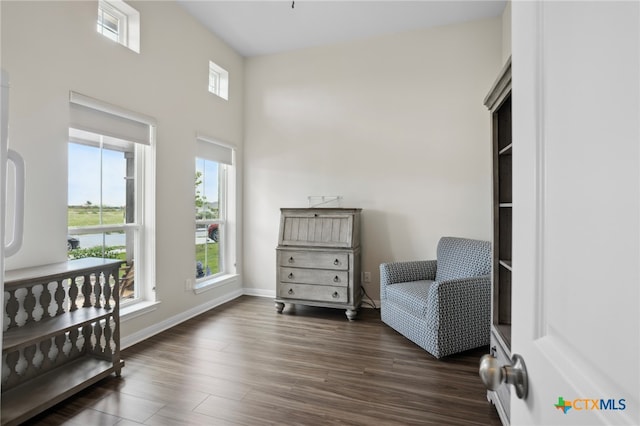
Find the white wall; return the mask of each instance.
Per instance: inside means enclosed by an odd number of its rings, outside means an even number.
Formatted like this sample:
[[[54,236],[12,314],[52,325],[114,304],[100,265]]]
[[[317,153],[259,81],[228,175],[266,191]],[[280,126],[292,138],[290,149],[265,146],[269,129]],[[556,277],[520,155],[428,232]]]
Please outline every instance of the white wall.
[[[97,2],[12,2],[2,1],[2,65],[11,76],[10,146],[23,154],[27,163],[26,228],[24,246],[20,253],[6,262],[9,269],[66,260],[68,93],[72,90],[157,118],[156,174],[157,202],[155,207],[157,231],[156,239],[157,259],[156,281],[157,299],[162,302],[156,311],[123,324],[123,337],[173,316],[188,312],[229,292],[228,288],[196,295],[184,290],[184,280],[194,276],[194,220],[193,216],[195,135],[197,131],[242,147],[243,127],[243,59],[209,32],[173,2],[129,2],[141,15],[141,53],[137,54],[96,33]],[[224,101],[207,92],[208,60],[213,60],[230,72],[230,101]]]
[[[507,59],[511,56],[511,0],[508,0],[502,15],[502,62],[506,63]]]
[[[483,104],[483,100],[502,66],[502,23],[500,17],[492,19],[250,59],[245,62],[245,142],[244,270],[246,291],[267,294],[275,294],[275,252],[281,207],[306,207],[308,195],[343,195],[343,207],[363,207],[362,241],[363,270],[372,272],[372,282],[364,286],[371,297],[378,300],[379,264],[387,261],[434,258],[437,241],[443,234],[491,240],[491,148],[489,115]]]

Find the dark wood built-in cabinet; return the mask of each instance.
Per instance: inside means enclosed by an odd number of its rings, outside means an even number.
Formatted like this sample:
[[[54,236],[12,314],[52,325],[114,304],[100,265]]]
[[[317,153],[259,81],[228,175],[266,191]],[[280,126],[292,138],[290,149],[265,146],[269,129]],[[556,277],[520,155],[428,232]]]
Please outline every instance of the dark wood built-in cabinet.
[[[497,286],[494,290],[494,296],[497,307],[493,319],[494,325],[509,348],[511,339],[511,315],[512,227],[512,151],[513,147],[511,121],[511,94],[508,93],[501,105],[494,111],[494,127],[498,127],[494,137],[494,239],[497,243],[494,258],[494,282]]]
[[[493,176],[493,251],[492,278],[492,303],[491,352],[498,360],[499,365],[511,365],[511,360],[512,264],[512,228],[513,206],[512,177],[512,156],[514,142],[512,138],[511,75],[511,62],[509,59],[486,98],[484,103],[491,113],[492,126]],[[510,387],[502,386],[496,391],[488,391],[488,397],[494,404],[503,423],[510,424]]]
[[[112,373],[119,375],[124,364],[120,357],[119,286],[119,271],[122,261],[106,259],[88,258],[42,266],[20,269],[6,272],[4,294],[4,325],[2,355],[1,425],[12,425],[19,424]]]

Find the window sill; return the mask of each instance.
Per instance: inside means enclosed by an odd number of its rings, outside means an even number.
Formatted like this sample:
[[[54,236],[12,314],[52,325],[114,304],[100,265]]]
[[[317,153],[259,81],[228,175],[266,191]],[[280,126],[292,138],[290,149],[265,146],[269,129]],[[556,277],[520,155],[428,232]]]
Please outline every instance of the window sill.
[[[195,284],[193,290],[195,294],[199,294],[209,290],[227,285],[236,283],[238,279],[239,275],[237,274],[228,274],[209,279]]]
[[[120,315],[121,323],[143,315],[152,311],[156,310],[160,302],[156,301],[141,301],[139,302],[133,303],[124,307],[121,307],[120,311]]]

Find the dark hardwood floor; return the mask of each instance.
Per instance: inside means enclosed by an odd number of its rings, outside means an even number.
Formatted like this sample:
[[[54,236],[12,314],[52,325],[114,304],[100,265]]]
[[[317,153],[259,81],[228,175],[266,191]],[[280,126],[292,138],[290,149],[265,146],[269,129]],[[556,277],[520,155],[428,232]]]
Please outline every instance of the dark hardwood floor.
[[[349,323],[341,310],[286,305],[284,314],[277,314],[272,299],[243,296],[123,351],[124,367],[121,378],[110,377],[31,420],[33,425],[235,425],[501,425],[495,409],[486,399],[486,391],[477,374],[479,359],[488,349],[484,348],[438,360],[381,322],[378,310],[362,309],[357,320]]]

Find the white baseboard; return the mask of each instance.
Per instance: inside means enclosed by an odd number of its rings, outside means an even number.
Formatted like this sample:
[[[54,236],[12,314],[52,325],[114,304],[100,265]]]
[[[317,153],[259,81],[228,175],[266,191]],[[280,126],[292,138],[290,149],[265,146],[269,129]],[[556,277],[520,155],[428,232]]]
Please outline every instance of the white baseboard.
[[[268,290],[252,288],[243,288],[243,294],[246,295],[254,296],[271,298],[275,298],[276,296],[276,291],[274,290]]]
[[[244,294],[242,289],[236,289],[211,300],[206,303],[199,305],[179,314],[166,319],[158,323],[127,336],[121,339],[121,348],[124,349],[149,338],[157,334],[205,312],[239,297]]]

